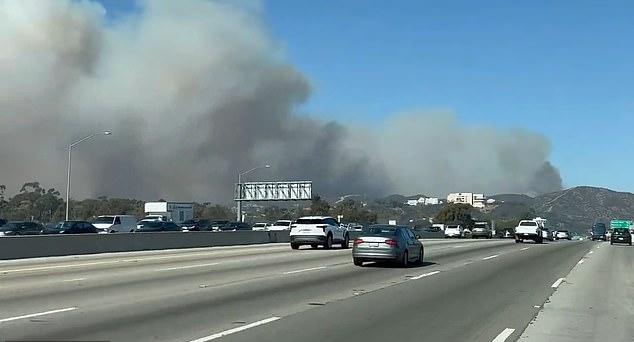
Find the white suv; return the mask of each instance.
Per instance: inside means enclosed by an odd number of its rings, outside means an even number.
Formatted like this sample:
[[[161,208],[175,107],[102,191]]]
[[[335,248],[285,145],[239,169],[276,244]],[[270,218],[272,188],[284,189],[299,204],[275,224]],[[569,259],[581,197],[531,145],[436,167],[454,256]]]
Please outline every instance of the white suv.
[[[300,218],[292,224],[290,232],[290,242],[292,249],[297,249],[302,245],[311,245],[313,249],[321,245],[326,249],[330,249],[333,244],[340,244],[342,248],[349,248],[349,235],[346,227],[341,227],[334,218],[325,216],[310,216]]]

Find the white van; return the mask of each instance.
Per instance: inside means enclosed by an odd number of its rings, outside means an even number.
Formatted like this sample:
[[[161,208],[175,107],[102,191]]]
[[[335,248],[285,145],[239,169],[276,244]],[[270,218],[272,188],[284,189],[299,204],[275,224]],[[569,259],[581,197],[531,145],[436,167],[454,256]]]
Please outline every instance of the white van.
[[[92,221],[92,224],[103,233],[117,233],[130,232],[136,228],[137,218],[131,215],[103,215],[98,217]]]

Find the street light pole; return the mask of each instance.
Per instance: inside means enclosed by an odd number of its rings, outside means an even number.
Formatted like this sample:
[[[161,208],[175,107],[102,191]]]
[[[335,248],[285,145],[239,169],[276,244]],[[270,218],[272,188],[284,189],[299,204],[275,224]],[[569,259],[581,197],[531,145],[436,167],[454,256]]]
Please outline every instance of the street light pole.
[[[242,203],[241,199],[242,195],[242,184],[241,180],[242,176],[250,173],[256,170],[266,168],[270,168],[270,164],[265,164],[267,165],[260,166],[241,172],[238,173],[238,189],[237,218],[237,222],[242,222],[242,207],[241,203]]]
[[[91,134],[68,145],[68,155],[67,176],[66,199],[65,221],[69,220],[69,203],[71,187],[71,167],[72,149],[73,147],[98,135],[110,135],[113,133],[110,131],[105,131],[101,132],[98,132]]]

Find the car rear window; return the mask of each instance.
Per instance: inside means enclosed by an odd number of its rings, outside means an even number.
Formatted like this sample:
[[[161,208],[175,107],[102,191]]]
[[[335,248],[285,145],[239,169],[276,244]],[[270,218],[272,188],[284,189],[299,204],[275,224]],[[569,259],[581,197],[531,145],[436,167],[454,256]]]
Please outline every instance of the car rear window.
[[[326,219],[299,219],[295,222],[298,224],[324,224],[328,223],[324,220]]]
[[[537,223],[535,222],[525,221],[527,222],[520,222],[520,226],[537,226]]]
[[[456,229],[460,227],[457,225],[450,225],[446,227],[449,229]]]
[[[378,226],[374,227],[370,227],[363,230],[363,235],[368,236],[374,236],[391,237],[396,235],[397,233],[397,229],[390,227],[381,226]]]
[[[613,235],[618,236],[626,236],[630,234],[628,230],[622,229],[624,230],[614,230]]]

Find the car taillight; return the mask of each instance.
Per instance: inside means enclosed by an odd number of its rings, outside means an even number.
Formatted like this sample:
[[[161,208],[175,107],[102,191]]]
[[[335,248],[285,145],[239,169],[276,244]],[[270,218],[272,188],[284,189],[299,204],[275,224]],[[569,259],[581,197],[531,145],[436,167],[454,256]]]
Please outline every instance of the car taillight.
[[[358,245],[364,243],[364,240],[360,238],[356,238],[353,243],[353,245]]]
[[[397,245],[397,241],[393,239],[388,239],[384,241],[384,243],[393,247],[396,247]]]

